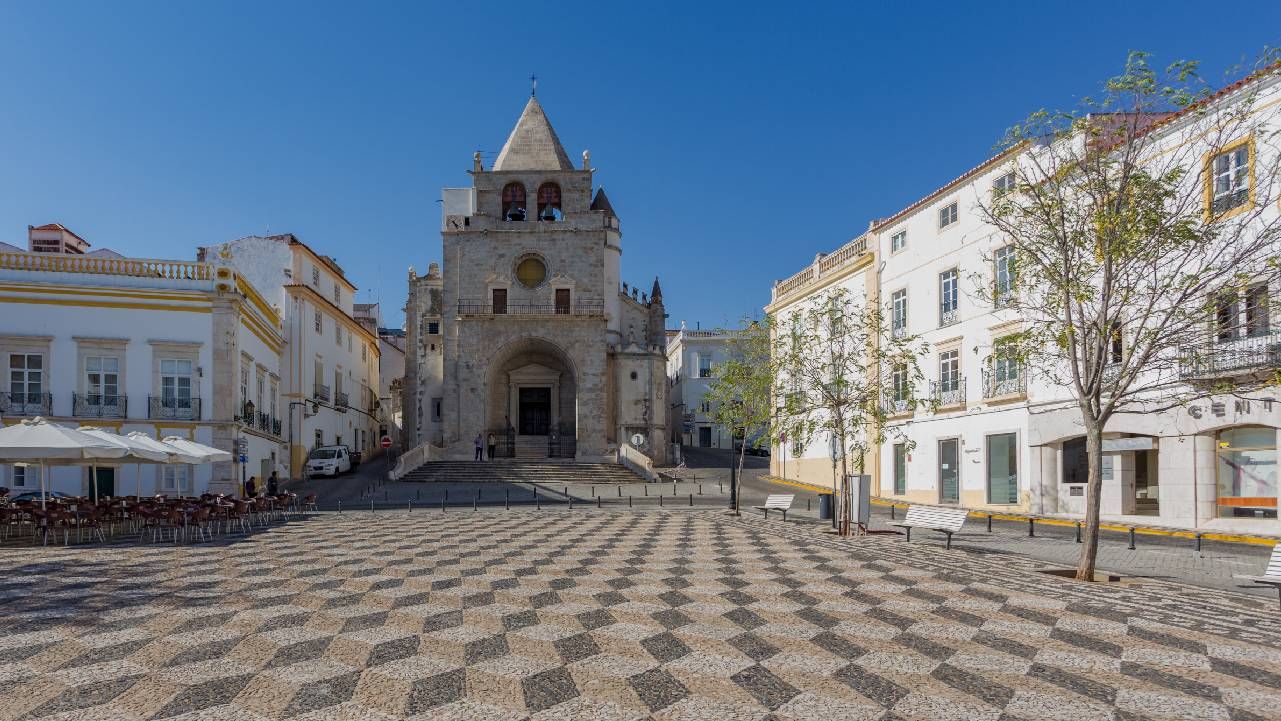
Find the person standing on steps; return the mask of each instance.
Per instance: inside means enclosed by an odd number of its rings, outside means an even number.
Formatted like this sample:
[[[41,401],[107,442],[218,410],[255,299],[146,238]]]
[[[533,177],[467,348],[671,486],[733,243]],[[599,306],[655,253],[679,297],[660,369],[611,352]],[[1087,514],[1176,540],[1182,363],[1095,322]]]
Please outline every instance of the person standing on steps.
[[[496,444],[496,438],[492,432],[487,435],[487,445],[488,457],[491,461],[495,458]]]
[[[474,460],[479,461],[483,460],[483,455],[484,449],[483,444],[484,440],[482,434],[478,433],[474,440],[475,455]]]

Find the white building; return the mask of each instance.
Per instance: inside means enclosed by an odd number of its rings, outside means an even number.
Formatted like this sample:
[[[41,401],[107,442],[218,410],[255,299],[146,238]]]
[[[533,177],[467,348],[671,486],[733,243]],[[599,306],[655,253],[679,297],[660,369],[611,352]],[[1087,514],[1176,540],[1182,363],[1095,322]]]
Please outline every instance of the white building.
[[[281,362],[283,434],[289,446],[290,477],[299,477],[309,449],[322,445],[346,445],[368,457],[378,452],[378,439],[382,429],[378,396],[379,339],[354,317],[354,295],[357,290],[332,258],[318,254],[292,234],[266,236],[250,236],[200,250],[200,257],[230,267],[262,291],[263,305],[282,317],[284,341]]]
[[[673,442],[688,446],[728,449],[733,447],[733,440],[728,430],[714,421],[712,401],[705,397],[713,380],[713,366],[730,358],[730,335],[720,331],[689,330],[683,326],[678,330],[667,332],[667,373],[671,387],[669,398],[671,412],[669,422]]]
[[[247,462],[168,467],[107,463],[97,473],[99,495],[130,495],[137,493],[199,494],[207,490],[233,492],[243,476],[267,476],[285,458],[278,415],[279,351],[283,345],[280,318],[262,304],[256,290],[232,269],[212,263],[124,258],[109,251],[88,252],[89,243],[57,224],[30,228],[28,251],[0,252],[0,363],[7,379],[0,391],[0,419],[7,425],[38,415],[65,425],[93,425],[118,433],[140,431],[156,438],[177,435],[233,452],[237,437],[247,440]],[[78,495],[91,494],[89,469],[80,467],[45,468],[52,490]],[[0,466],[0,484],[20,491],[39,487],[40,467]],[[252,415],[245,414],[245,399],[255,403]]]
[[[1020,318],[978,296],[976,283],[1008,283],[1010,258],[998,233],[979,218],[978,201],[1005,186],[1011,163],[1020,161],[1013,151],[990,159],[891,216],[873,223],[866,234],[775,286],[769,310],[780,313],[836,282],[863,287],[885,307],[893,331],[921,336],[931,349],[921,364],[928,383],[914,395],[933,399],[936,410],[906,410],[890,418],[909,443],[888,442],[874,460],[873,493],[909,502],[1079,518],[1085,510],[1086,459],[1080,414],[1066,389],[1028,372],[1000,350],[1001,337],[1021,330]],[[1102,513],[1105,520],[1211,530],[1281,534],[1277,513],[1277,449],[1281,410],[1276,387],[1248,400],[1224,393],[1160,412],[1115,415],[1105,428]],[[1206,316],[1207,364],[1179,369],[1181,382],[1221,382],[1278,369],[1279,336],[1267,319],[1281,289],[1250,286]],[[1247,130],[1219,151],[1240,166],[1237,191],[1253,207],[1278,212],[1277,188],[1258,186],[1256,179],[1276,175],[1281,79],[1273,72],[1218,94],[1213,103],[1236,103],[1243,86],[1258,94]],[[791,449],[775,449],[773,474],[828,486],[832,476],[824,448]],[[1188,113],[1167,118],[1156,128],[1158,147],[1200,141],[1191,124],[1205,122],[1203,115]],[[1208,213],[1213,194],[1202,167],[1189,168],[1188,181],[1204,184]],[[1220,158],[1206,156],[1202,162],[1208,168]]]

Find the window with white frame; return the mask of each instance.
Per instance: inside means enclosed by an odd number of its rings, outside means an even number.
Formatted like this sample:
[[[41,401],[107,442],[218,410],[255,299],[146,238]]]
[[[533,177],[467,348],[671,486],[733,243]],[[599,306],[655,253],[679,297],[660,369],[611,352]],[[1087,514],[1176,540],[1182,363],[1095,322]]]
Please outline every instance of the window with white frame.
[[[700,405],[700,411],[703,413],[710,413],[712,405],[710,401],[703,400]]]
[[[270,414],[273,419],[278,418],[278,406],[279,384],[277,380],[273,379],[270,382],[270,394],[269,398]]]
[[[191,474],[190,466],[183,464],[169,464],[161,466],[161,490],[165,492],[184,493],[192,493]]]
[[[341,288],[338,282],[335,281],[333,289],[333,300],[335,305],[341,307]]]
[[[342,328],[341,323],[335,322],[335,337],[336,345],[340,347],[342,346]]]
[[[163,407],[173,409],[191,409],[193,364],[191,360],[179,359],[161,359],[160,363],[161,373],[161,399]]]
[[[941,273],[939,277],[940,291],[940,326],[949,325],[957,321],[959,299],[959,278],[957,269],[950,269]]]
[[[1008,303],[1013,292],[1014,282],[1014,248],[1011,244],[997,250],[994,255],[994,295],[995,305],[999,307]]]
[[[902,410],[911,393],[910,375],[906,364],[896,364],[892,370],[892,384],[893,400],[897,403],[896,410]]]
[[[1212,184],[1211,212],[1216,215],[1247,204],[1249,197],[1249,175],[1250,147],[1249,143],[1244,143],[1215,156],[1211,162]]]
[[[1246,289],[1243,294],[1234,289],[1225,290],[1217,294],[1215,301],[1215,338],[1221,342],[1230,341],[1240,337],[1256,337],[1270,334],[1270,302],[1267,284],[1257,284]]]
[[[314,311],[314,329],[317,334],[323,334],[323,320],[321,311],[318,309]]]
[[[266,385],[266,377],[260,369],[256,376],[256,385],[255,404],[257,413],[267,413],[265,401]]]
[[[952,393],[959,390],[960,383],[959,350],[954,349],[940,353],[939,358],[939,390],[944,393]]]
[[[956,222],[958,218],[958,203],[955,201],[940,208],[939,211],[939,227],[944,228]]]
[[[891,327],[892,333],[896,338],[906,334],[907,324],[907,289],[901,289],[891,294]]]
[[[240,376],[240,407],[242,411],[249,399],[249,380],[250,372],[248,366],[242,366]]]
[[[44,380],[45,372],[42,354],[32,353],[14,353],[9,355],[9,365],[10,377],[9,390],[12,402],[16,404],[36,404],[41,403],[45,387]]]
[[[994,196],[999,197],[1011,192],[1014,188],[1015,182],[1015,175],[1012,171],[997,178],[993,184],[993,192]]]
[[[118,404],[119,382],[119,358],[110,356],[88,356],[85,358],[86,400],[89,406],[114,406]]]
[[[704,354],[700,353],[698,356],[698,360],[699,378],[710,378],[712,374],[711,370],[712,358],[710,354]]]
[[[891,252],[897,252],[903,249],[906,244],[906,230],[902,230],[893,234],[890,240]]]
[[[34,488],[39,487],[39,480],[42,469],[40,465],[36,464],[22,464],[12,466],[11,483],[14,488]]]
[[[367,362],[367,346],[363,341],[361,344],[361,358],[362,362]]]
[[[319,448],[324,445],[323,438],[323,429],[315,429],[314,434],[314,447]]]

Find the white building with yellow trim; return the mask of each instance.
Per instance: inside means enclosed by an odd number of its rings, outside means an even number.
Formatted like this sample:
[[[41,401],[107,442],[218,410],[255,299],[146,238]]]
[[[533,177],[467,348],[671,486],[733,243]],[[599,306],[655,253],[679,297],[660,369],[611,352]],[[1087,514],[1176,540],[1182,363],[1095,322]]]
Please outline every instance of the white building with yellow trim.
[[[140,431],[157,438],[176,435],[234,452],[238,437],[246,440],[246,462],[167,467],[106,464],[96,472],[100,495],[130,495],[136,493],[198,494],[207,491],[236,492],[241,478],[285,471],[279,395],[281,351],[285,342],[280,318],[249,283],[229,267],[215,263],[125,258],[105,250],[86,253],[89,244],[61,225],[29,228],[28,250],[0,252],[0,362],[5,374],[0,393],[0,423],[9,424],[38,415],[69,425],[92,425],[120,433]],[[89,468],[2,466],[0,483],[18,492],[39,487],[39,473],[46,473],[52,489],[78,496],[92,493]]]
[[[235,269],[236,275],[262,291],[258,304],[281,315],[284,342],[280,362],[282,435],[289,447],[289,475],[299,478],[309,450],[320,445],[347,445],[367,458],[380,453],[379,438],[385,427],[379,396],[379,345],[378,336],[353,316],[356,289],[333,258],[319,254],[292,234],[268,236],[250,236],[199,250],[201,259]]]
[[[884,307],[891,331],[922,338],[930,348],[920,364],[927,382],[912,395],[932,402],[890,416],[896,430],[872,464],[872,494],[914,503],[1081,518],[1085,509],[1086,456],[1080,415],[1066,389],[1031,374],[999,350],[1002,337],[1020,331],[1020,319],[1008,308],[995,307],[978,283],[999,291],[1011,278],[1013,258],[1000,234],[981,219],[980,201],[1009,189],[1011,167],[1027,149],[1019,148],[991,158],[884,219],[873,221],[864,235],[773,286],[769,311],[781,316],[835,283],[862,289]],[[1243,397],[1226,392],[1151,413],[1116,414],[1105,427],[1102,511],[1105,521],[1218,531],[1281,534],[1278,507],[1281,389],[1275,387]],[[1203,186],[1205,211],[1220,216],[1257,208],[1269,224],[1281,208],[1277,168],[1281,160],[1281,75],[1274,71],[1239,82],[1209,99],[1208,111],[1173,114],[1154,127],[1157,152],[1205,141],[1215,104],[1232,105],[1251,93],[1251,113],[1239,136],[1203,155],[1193,146],[1186,180]],[[1205,335],[1188,340],[1206,360],[1179,364],[1179,383],[1232,385],[1233,380],[1281,370],[1281,333],[1275,321],[1281,289],[1244,281],[1235,293],[1208,298]],[[811,447],[774,446],[771,474],[830,488],[835,475],[822,438]],[[1128,357],[1123,335],[1112,350],[1116,360]],[[1152,389],[1156,401],[1171,392]]]

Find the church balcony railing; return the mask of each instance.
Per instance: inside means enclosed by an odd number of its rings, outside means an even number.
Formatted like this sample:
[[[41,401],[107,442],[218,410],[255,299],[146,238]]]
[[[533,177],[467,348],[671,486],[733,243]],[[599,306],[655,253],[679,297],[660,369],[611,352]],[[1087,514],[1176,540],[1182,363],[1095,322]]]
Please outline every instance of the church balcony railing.
[[[604,314],[604,299],[582,299],[569,304],[547,303],[529,303],[509,302],[498,305],[496,313],[495,305],[483,299],[458,299],[458,315],[520,315],[553,316],[561,315],[570,316],[599,316]]]

